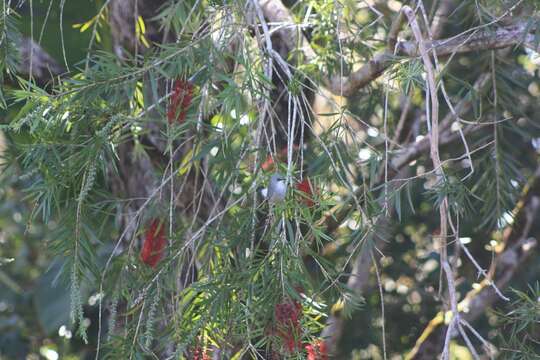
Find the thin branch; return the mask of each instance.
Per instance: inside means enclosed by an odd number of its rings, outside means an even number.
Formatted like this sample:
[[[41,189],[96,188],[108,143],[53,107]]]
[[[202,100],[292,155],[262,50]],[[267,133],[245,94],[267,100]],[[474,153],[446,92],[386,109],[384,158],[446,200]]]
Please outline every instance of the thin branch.
[[[381,304],[381,320],[382,334],[383,356],[384,360],[388,359],[387,358],[386,334],[385,331],[385,313],[384,296],[380,271],[378,267],[377,262],[371,250],[371,255],[372,261],[374,265],[379,291],[380,300]]]
[[[279,0],[259,0],[259,3],[263,11],[266,18],[272,23],[281,25],[277,31],[288,49],[297,49],[304,54],[306,62],[309,62],[315,58],[316,54],[300,31],[300,26],[295,23],[288,8]]]
[[[426,107],[429,111],[427,115],[427,122],[431,121],[431,130],[429,134],[430,144],[430,153],[434,168],[438,169],[436,172],[439,181],[444,181],[445,176],[441,164],[439,153],[439,122],[438,118],[439,110],[435,70],[425,45],[425,41],[418,24],[413,10],[408,6],[404,6],[402,10],[409,20],[409,24],[417,41],[423,63],[427,74],[426,79]],[[454,277],[454,273],[448,261],[447,256],[446,242],[448,231],[448,199],[445,195],[439,206],[440,222],[440,239],[442,243],[440,247],[440,259],[442,267],[446,276],[451,308],[453,317],[449,324],[443,348],[442,357],[443,360],[449,359],[449,341],[454,328],[459,321],[459,314],[457,306],[457,298]],[[431,103],[431,109],[427,106]]]
[[[448,143],[450,131],[448,131],[454,121],[468,112],[473,107],[473,100],[470,98],[463,98],[455,107],[455,114],[449,112],[443,119],[440,124],[441,136],[441,145]],[[399,169],[417,158],[428,150],[429,146],[429,138],[425,138],[402,150],[399,155],[392,160],[391,164],[394,169]],[[481,93],[485,91],[491,77],[490,74],[482,74],[476,81],[472,88],[473,93]]]

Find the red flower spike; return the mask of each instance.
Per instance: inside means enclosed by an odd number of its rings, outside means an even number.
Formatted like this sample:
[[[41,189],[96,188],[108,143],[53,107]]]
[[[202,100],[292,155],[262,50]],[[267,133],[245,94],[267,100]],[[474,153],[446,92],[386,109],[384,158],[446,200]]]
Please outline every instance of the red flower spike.
[[[287,160],[288,149],[286,146],[279,150],[275,156],[273,157],[269,154],[266,159],[262,165],[261,166],[263,170],[268,171],[272,171],[274,168],[275,163],[274,161],[275,159],[278,163],[283,162]],[[293,152],[297,151],[301,148],[297,145],[293,144]]]
[[[316,360],[316,351],[313,345],[309,344],[305,346],[305,348],[307,352],[307,360]]]
[[[302,346],[298,340],[300,333],[300,319],[302,315],[302,308],[301,304],[295,301],[283,302],[285,303],[276,304],[275,309],[276,326],[277,330],[276,334],[283,340],[286,345],[287,350],[290,352],[294,352],[296,348]]]
[[[285,340],[287,347],[288,352],[290,353],[294,352],[296,348],[300,346],[300,342],[296,342],[293,334],[289,334]]]
[[[207,350],[206,349],[202,349],[199,347],[197,347],[194,352],[193,355],[193,360],[211,360],[211,358]]]
[[[298,302],[294,301],[295,302],[290,302],[277,304],[275,308],[276,318],[279,324],[292,324],[295,328],[299,324],[299,320],[301,315],[302,306]]]
[[[311,344],[306,345],[305,347],[307,354],[307,360],[328,360],[328,355],[326,342],[323,340],[317,340],[313,345]]]
[[[265,161],[261,166],[263,170],[268,171],[270,171],[274,169],[274,162],[273,158],[269,155]]]
[[[313,192],[313,188],[308,178],[306,178],[301,182],[296,184],[296,188],[307,195],[303,196],[303,201],[306,206],[311,207],[315,204],[312,198]]]
[[[172,94],[170,98],[167,114],[169,124],[172,124],[175,120],[181,124],[185,119],[187,115],[187,110],[192,103],[193,93],[194,87],[192,83],[188,81],[178,79],[174,81]]]
[[[146,231],[146,235],[140,255],[142,262],[154,268],[160,260],[161,260],[166,243],[165,230],[164,224],[160,224],[159,219],[153,219],[148,230]]]

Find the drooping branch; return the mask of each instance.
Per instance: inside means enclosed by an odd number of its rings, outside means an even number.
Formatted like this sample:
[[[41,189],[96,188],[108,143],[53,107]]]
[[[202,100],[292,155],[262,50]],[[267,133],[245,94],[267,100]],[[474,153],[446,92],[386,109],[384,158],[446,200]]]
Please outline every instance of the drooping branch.
[[[272,60],[272,82],[274,87],[270,94],[273,115],[269,119],[269,125],[273,127],[275,133],[267,137],[270,144],[276,144],[278,150],[282,149],[291,142],[298,146],[302,146],[309,136],[308,128],[312,117],[311,106],[314,97],[314,93],[307,84],[302,85],[298,94],[292,94],[289,90],[290,83],[295,76],[297,66],[310,62],[316,56],[298,27],[272,27],[271,24],[283,22],[292,24],[293,20],[288,9],[280,1],[266,0],[260,0],[258,4],[264,16],[264,20],[259,19],[259,23],[264,21],[267,28],[265,43],[263,47]],[[299,48],[304,57],[297,56]]]
[[[388,239],[387,233],[394,213],[394,209],[389,209],[388,213],[380,215],[371,229],[372,239],[364,241],[358,255],[352,261],[352,270],[347,283],[347,287],[356,294],[362,294],[366,292],[369,284],[370,271],[374,257],[373,253],[382,251],[385,247]],[[337,353],[339,342],[342,336],[346,320],[342,310],[342,306],[333,306],[332,311],[321,334],[321,336],[325,341],[328,348],[328,352],[333,355]],[[391,185],[395,189],[399,188],[403,182],[409,173],[409,168],[405,167],[395,176],[395,182]],[[344,211],[344,214],[338,213],[339,216],[347,217]]]
[[[395,174],[413,161],[428,153],[429,149],[429,138],[423,138],[422,140],[408,144],[394,154],[389,160],[391,171]],[[472,97],[465,97],[455,105],[455,115],[450,112],[442,119],[440,126],[441,131],[440,138],[440,145],[447,145],[459,139],[459,135],[455,132],[450,131],[452,122],[457,121],[456,116],[461,117],[468,113],[473,105]],[[351,208],[353,200],[351,199],[341,204],[337,205],[324,216],[319,225],[324,226],[327,232],[331,233],[341,225]],[[490,75],[486,73],[481,75],[475,82],[472,87],[472,91],[477,94],[482,94],[489,84]],[[473,125],[466,131],[473,132],[478,130],[482,127],[482,123],[477,125]],[[398,181],[402,177],[396,176],[390,177]],[[363,190],[359,190],[357,196],[360,196]],[[379,185],[383,179],[379,179]]]
[[[145,122],[146,130],[138,139],[146,151],[140,152],[134,139],[130,138],[118,145],[117,150],[118,159],[117,170],[110,178],[111,191],[119,198],[128,199],[122,210],[121,226],[123,230],[116,244],[137,238],[137,226],[145,227],[144,221],[155,216],[167,226],[167,235],[171,235],[177,229],[177,222],[181,221],[194,227],[198,220],[206,221],[223,203],[222,194],[216,195],[201,165],[185,166],[185,171],[180,174],[177,170],[181,160],[196,149],[194,133],[199,130],[191,127],[185,136],[176,138],[170,145],[170,151],[166,151],[167,144],[162,135],[166,122],[159,118],[163,116],[157,109],[159,105],[172,103],[170,85],[175,80],[159,76],[152,78],[146,75],[143,80],[146,109],[143,113],[145,117],[155,120]],[[121,62],[129,54],[141,54],[148,50],[155,51],[158,46],[174,40],[168,30],[162,28],[161,23],[157,17],[165,0],[112,0],[108,2],[109,20],[115,53]],[[194,247],[183,246],[181,250],[174,256],[175,262],[171,267],[175,272],[177,291],[180,291],[197,279],[197,267],[194,260]],[[99,303],[100,318],[96,358],[99,358],[102,324],[101,318],[102,302],[101,297]],[[110,256],[102,272],[100,287],[101,292],[108,267],[113,256],[114,251]],[[148,287],[140,291],[141,300],[146,296]],[[164,353],[171,354],[175,349],[168,346]],[[193,233],[191,227],[186,233],[186,239]],[[145,25],[145,31],[140,30],[142,21]],[[165,169],[162,178],[158,169]],[[187,107],[191,105],[191,97]],[[182,98],[187,92],[182,92]]]
[[[429,153],[430,145],[428,137],[423,140],[409,144],[389,160],[393,174],[390,179],[393,184],[399,186],[407,175],[406,169],[409,163]],[[372,264],[371,251],[362,251],[357,257],[352,260],[353,273],[349,285],[353,290],[361,294],[367,290],[370,271]],[[451,132],[451,123],[456,120],[456,116],[461,117],[468,113],[472,107],[472,100],[466,97],[455,105],[456,114],[448,113],[441,122],[440,127],[441,131],[439,145],[444,146],[459,140],[458,132]],[[347,217],[354,205],[352,199],[336,206],[327,213],[321,220],[319,225],[323,226],[327,233],[333,233]],[[339,312],[334,312],[330,316],[321,336],[326,339],[330,352],[335,352],[346,321]],[[482,74],[472,87],[473,91],[481,94],[489,84],[490,74]],[[391,220],[392,212],[385,216],[381,216],[375,225],[375,229],[386,228]],[[384,236],[374,236],[372,247],[381,250],[385,248]],[[480,125],[470,126],[469,132],[478,131],[482,126]],[[361,195],[361,188],[356,195]],[[383,181],[382,177],[379,182]]]
[[[431,128],[429,129],[430,151],[430,156],[438,181],[441,182],[445,180],[445,174],[441,164],[439,144],[440,133],[439,126],[439,111],[438,92],[435,72],[436,68],[432,62],[432,58],[428,52],[423,34],[422,34],[414,12],[409,6],[404,6],[402,10],[407,17],[411,28],[418,45],[426,74],[426,104],[431,104],[431,111],[426,105],[426,116],[428,124],[431,122]],[[439,252],[441,267],[444,272],[447,281],[448,299],[450,304],[450,308],[453,313],[457,313],[457,299],[454,275],[454,270],[448,261],[447,252],[447,241],[448,227],[450,224],[448,195],[444,195],[439,204],[439,224],[440,232],[439,237],[441,244]],[[445,360],[449,359],[449,336],[458,325],[459,317],[454,317],[449,324],[442,352],[442,359]]]

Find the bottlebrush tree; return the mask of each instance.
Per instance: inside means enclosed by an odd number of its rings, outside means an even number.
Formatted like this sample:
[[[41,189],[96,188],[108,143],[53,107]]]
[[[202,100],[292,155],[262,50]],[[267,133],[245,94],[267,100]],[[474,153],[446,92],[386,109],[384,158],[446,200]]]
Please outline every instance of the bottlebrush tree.
[[[539,353],[538,312],[540,176],[539,68],[540,16],[537,1],[386,1],[270,0],[236,1],[111,0],[104,2],[4,2],[0,19],[0,182],[0,295],[0,358],[84,358],[107,359],[423,359],[533,358]],[[284,176],[288,191],[283,201],[267,201],[260,193],[276,172]]]

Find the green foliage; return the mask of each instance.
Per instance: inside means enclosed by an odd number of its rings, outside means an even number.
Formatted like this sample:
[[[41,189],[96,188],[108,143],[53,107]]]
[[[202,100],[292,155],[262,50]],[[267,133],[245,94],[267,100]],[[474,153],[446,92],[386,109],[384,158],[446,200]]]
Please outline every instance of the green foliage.
[[[503,350],[504,357],[508,359],[537,359],[540,352],[540,347],[538,335],[540,320],[540,284],[537,282],[534,287],[530,286],[527,292],[517,290],[513,290],[515,298],[511,306],[512,310],[504,314],[498,314],[500,325],[505,331],[501,335],[501,340],[504,345]]]
[[[123,51],[120,59],[106,40],[109,13],[100,1],[95,17],[72,20],[78,38],[96,37],[83,62],[69,61],[71,71],[48,91],[19,78],[8,90],[1,126],[7,143],[5,172],[1,173],[0,204],[0,244],[6,236],[11,247],[0,254],[0,291],[7,294],[6,313],[24,326],[23,332],[8,324],[0,309],[0,326],[22,350],[7,353],[4,338],[0,342],[0,354],[15,357],[38,352],[49,338],[56,344],[66,344],[60,354],[111,359],[146,358],[189,358],[198,349],[221,350],[224,358],[254,358],[258,357],[306,358],[305,345],[316,342],[331,315],[364,325],[345,329],[340,351],[346,359],[354,350],[361,358],[376,357],[386,336],[389,356],[401,356],[412,348],[433,314],[442,309],[435,290],[439,285],[440,256],[432,238],[437,233],[440,202],[447,200],[460,237],[475,238],[470,247],[484,267],[494,253],[483,251],[493,232],[504,229],[526,181],[536,166],[538,154],[531,141],[540,137],[534,86],[538,81],[538,66],[526,63],[520,50],[491,57],[474,53],[457,54],[438,75],[450,96],[441,100],[440,118],[453,140],[440,148],[444,175],[436,178],[429,151],[422,150],[399,170],[392,161],[412,149],[429,133],[426,117],[424,66],[420,60],[395,58],[390,71],[349,98],[347,103],[326,94],[323,108],[302,129],[302,139],[293,150],[291,128],[309,116],[277,119],[279,112],[308,107],[315,83],[325,76],[351,73],[386,45],[387,21],[397,13],[386,5],[366,6],[351,2],[309,1],[297,2],[290,8],[316,53],[313,63],[302,64],[302,53],[289,54],[286,70],[266,45],[266,34],[258,38],[252,3],[167,1],[154,18],[137,18],[134,27],[140,42],[151,23],[176,35],[174,43],[153,44],[135,56]],[[494,325],[484,323],[479,331],[498,345],[532,354],[538,345],[522,335],[537,332],[537,288],[532,296],[516,291],[519,301],[504,308],[511,337],[499,340]],[[14,75],[18,62],[15,46],[20,36],[15,13],[4,10],[0,25],[0,74]],[[462,4],[450,18],[451,31],[462,32],[501,11],[502,2]],[[184,122],[167,118],[176,80],[191,80],[194,89]],[[287,352],[287,339],[280,333],[276,308],[283,304],[299,304],[298,330],[287,328],[300,345]],[[145,262],[142,254],[153,220],[163,226],[166,243],[155,267]],[[276,171],[287,175],[289,189],[285,201],[273,204],[262,200],[259,190]],[[373,283],[365,282],[360,293],[347,280],[370,274],[358,274],[354,261],[358,256],[381,259]],[[459,258],[459,294],[467,293],[478,269]],[[474,91],[472,83],[486,72],[494,76],[491,91]],[[456,120],[447,102],[469,102],[469,109]],[[279,159],[277,140],[287,144],[292,157],[290,163]],[[304,179],[310,179],[311,195],[296,186]],[[280,89],[275,78],[292,71]],[[38,345],[31,345],[25,333],[35,332]],[[386,314],[383,318],[379,286],[385,298]],[[274,169],[263,169],[272,154]],[[451,347],[465,352],[461,339]],[[58,294],[43,288],[52,281]],[[63,336],[73,329],[77,338]],[[526,73],[524,63],[535,70]],[[274,77],[269,77],[270,58]]]

